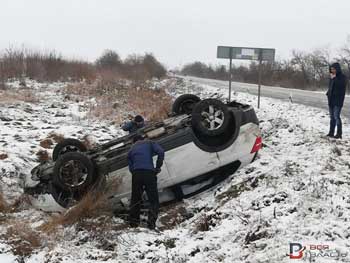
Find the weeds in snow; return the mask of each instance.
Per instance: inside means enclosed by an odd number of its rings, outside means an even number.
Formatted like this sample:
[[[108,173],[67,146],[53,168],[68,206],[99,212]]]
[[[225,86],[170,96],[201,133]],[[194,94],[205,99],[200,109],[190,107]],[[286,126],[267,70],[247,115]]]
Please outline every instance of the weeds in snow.
[[[32,229],[29,225],[29,223],[21,222],[15,222],[8,227],[6,233],[2,237],[6,242],[8,244],[12,247],[12,252],[16,255],[23,257],[27,257],[31,255],[34,251],[42,246],[42,241],[40,235],[40,233]]]
[[[43,231],[48,233],[53,232],[60,226],[66,226],[81,222],[88,219],[101,217],[102,216],[106,216],[111,217],[113,214],[113,210],[110,202],[108,199],[112,192],[116,191],[120,184],[120,180],[115,180],[107,183],[103,180],[99,180],[94,188],[87,193],[78,204],[72,207],[64,213],[57,216],[53,216],[50,220],[39,227],[39,229]]]

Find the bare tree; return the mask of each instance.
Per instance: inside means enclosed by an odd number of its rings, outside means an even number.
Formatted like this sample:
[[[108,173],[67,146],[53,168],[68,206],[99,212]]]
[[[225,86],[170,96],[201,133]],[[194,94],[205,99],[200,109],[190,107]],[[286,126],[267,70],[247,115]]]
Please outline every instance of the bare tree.
[[[347,70],[346,74],[348,75],[348,87],[347,91],[349,94],[350,90],[350,80],[349,76],[350,72],[350,35],[348,35],[347,38],[346,42],[342,48],[340,49],[339,54],[339,60],[341,64],[345,65]]]

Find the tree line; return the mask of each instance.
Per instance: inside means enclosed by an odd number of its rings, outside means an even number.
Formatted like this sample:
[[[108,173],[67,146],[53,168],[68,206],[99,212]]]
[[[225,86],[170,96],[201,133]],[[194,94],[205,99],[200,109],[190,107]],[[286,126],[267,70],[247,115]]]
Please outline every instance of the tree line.
[[[117,52],[112,50],[105,50],[99,58],[93,63],[83,60],[66,58],[56,51],[43,51],[24,48],[10,48],[0,51],[0,84],[5,82],[10,79],[30,78],[39,81],[78,81],[85,80],[90,81],[103,77],[112,75],[116,77],[140,81],[144,81],[153,77],[160,78],[164,77],[167,71],[165,67],[157,60],[153,54],[149,53],[142,55],[134,54],[127,56],[124,60],[120,58]]]
[[[264,62],[262,65],[262,83],[266,85],[309,90],[322,90],[328,88],[329,72],[329,65],[334,62],[338,62],[342,65],[343,73],[349,77],[350,69],[350,37],[346,45],[338,51],[336,56],[332,58],[328,49],[316,49],[309,52],[301,51],[293,51],[290,59],[277,60],[273,63]],[[223,80],[229,80],[229,70],[227,66],[223,65],[219,65],[215,66],[197,61],[186,65],[181,69],[181,73],[186,75]],[[232,71],[232,81],[251,83],[255,84],[258,83],[259,69],[259,63],[254,61],[247,65],[233,66]]]

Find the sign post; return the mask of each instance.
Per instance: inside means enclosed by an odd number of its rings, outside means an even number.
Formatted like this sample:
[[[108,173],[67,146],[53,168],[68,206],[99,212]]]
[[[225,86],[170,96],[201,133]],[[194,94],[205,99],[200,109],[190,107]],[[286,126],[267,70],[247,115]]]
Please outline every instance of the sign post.
[[[258,71],[259,69],[258,84],[258,108],[260,108],[260,104],[261,88],[261,83],[262,67],[262,50],[260,50],[259,55],[259,67]]]
[[[217,48],[217,58],[230,59],[229,80],[229,102],[231,101],[232,73],[232,59],[251,60],[255,60],[259,61],[259,66],[258,87],[258,108],[260,108],[261,83],[262,73],[262,62],[265,61],[274,62],[275,54],[275,49],[267,48],[261,48],[241,47],[219,46]]]
[[[229,103],[231,100],[231,88],[232,82],[231,84],[232,80],[232,49],[230,49],[230,59],[229,74]]]

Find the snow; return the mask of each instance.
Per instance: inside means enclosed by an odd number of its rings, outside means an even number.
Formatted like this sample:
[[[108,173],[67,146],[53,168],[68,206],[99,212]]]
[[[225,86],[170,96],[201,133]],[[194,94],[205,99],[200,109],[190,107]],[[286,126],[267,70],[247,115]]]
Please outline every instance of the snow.
[[[62,237],[55,242],[52,249],[44,248],[35,251],[25,262],[173,262],[290,262],[288,255],[290,242],[299,242],[303,244],[327,244],[334,249],[347,253],[350,246],[350,194],[349,190],[350,178],[350,161],[349,120],[343,119],[343,133],[345,138],[341,141],[325,138],[329,123],[328,115],[324,110],[290,103],[268,98],[261,98],[261,109],[255,109],[259,118],[265,147],[261,151],[256,161],[240,170],[215,188],[163,210],[159,219],[182,207],[189,216],[168,229],[163,229],[158,233],[143,228],[114,230],[102,237],[97,237],[86,231],[81,231],[74,226],[62,230]],[[81,139],[84,135],[93,134],[97,141],[123,135],[119,128],[109,124],[88,119],[81,103],[63,101],[63,95],[57,92],[64,84],[51,84],[43,87],[38,84],[30,83],[36,89],[44,89],[45,98],[37,105],[25,103],[12,107],[0,106],[0,116],[6,116],[13,119],[8,126],[0,121],[0,153],[5,152],[10,158],[0,161],[1,187],[7,200],[12,200],[21,195],[23,180],[37,163],[35,153],[41,149],[39,142],[53,130],[68,137],[76,136]],[[176,96],[185,93],[197,94],[203,98],[214,97],[226,98],[226,91],[212,86],[176,78],[166,81],[169,94]],[[33,228],[48,219],[50,215],[29,207],[28,209],[14,215],[20,219],[31,220]],[[11,248],[4,239],[0,244],[0,262],[15,262],[16,256],[12,255]],[[232,98],[256,106],[257,100],[255,96],[243,93],[233,93]],[[349,254],[345,259],[317,258],[315,262],[345,262],[350,260]],[[99,248],[101,244],[100,238],[114,244],[114,249]],[[0,226],[0,238],[6,230],[6,226]],[[204,221],[209,231],[200,231]],[[54,117],[59,110],[66,117]],[[14,123],[23,118],[22,126]],[[57,108],[50,108],[51,104],[61,105]],[[154,87],[163,86],[155,83]],[[116,225],[120,220],[116,217]]]

